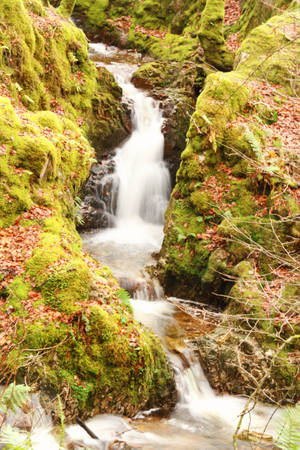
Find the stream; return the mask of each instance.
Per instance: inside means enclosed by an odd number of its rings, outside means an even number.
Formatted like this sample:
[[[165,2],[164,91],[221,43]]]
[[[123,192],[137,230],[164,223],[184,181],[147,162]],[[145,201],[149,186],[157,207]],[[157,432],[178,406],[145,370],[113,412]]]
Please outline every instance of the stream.
[[[171,189],[169,172],[163,160],[164,139],[161,130],[163,119],[158,102],[147,96],[147,93],[134,87],[130,80],[140,61],[138,53],[122,50],[99,43],[90,45],[90,55],[97,65],[102,65],[112,72],[123,91],[123,96],[132,106],[133,131],[131,135],[115,152],[113,158],[114,172],[106,175],[102,181],[103,185],[110,185],[112,190],[106,212],[114,226],[109,228],[82,234],[84,248],[103,264],[107,265],[123,287],[131,286],[132,304],[136,320],[151,328],[161,339],[174,370],[177,393],[177,404],[167,417],[161,415],[159,410],[142,411],[133,419],[107,414],[99,415],[85,422],[99,439],[93,439],[78,425],[70,425],[65,429],[67,443],[71,449],[102,449],[185,450],[228,450],[233,448],[232,437],[246,400],[242,398],[225,395],[217,395],[209,385],[190,342],[193,337],[193,330],[187,330],[193,318],[183,317],[178,306],[185,303],[179,299],[166,299],[158,282],[151,280],[144,270],[145,266],[154,262],[152,254],[160,249],[163,237],[163,220]],[[241,430],[250,429],[256,432],[273,434],[278,419],[272,408],[258,403],[253,412],[245,415]],[[32,448],[48,450],[62,448],[52,434],[51,420],[38,408],[39,418],[31,433]],[[272,444],[252,444],[246,441],[238,441],[239,450],[248,449],[275,448]],[[174,330],[182,329],[182,334],[176,335],[176,351],[172,351],[168,341]]]

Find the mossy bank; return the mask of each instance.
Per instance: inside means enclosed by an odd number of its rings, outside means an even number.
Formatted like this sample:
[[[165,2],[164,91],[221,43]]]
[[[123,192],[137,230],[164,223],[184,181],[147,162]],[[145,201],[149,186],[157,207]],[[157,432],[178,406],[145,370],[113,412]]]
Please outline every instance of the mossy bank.
[[[98,142],[99,151],[114,132],[112,117],[120,107],[121,92],[109,73],[104,70],[98,75],[96,68],[88,59],[87,42],[83,34],[68,20],[61,17],[53,7],[46,7],[40,0],[3,0],[0,6],[0,33],[1,37],[0,58],[0,249],[0,307],[1,383],[15,377],[19,383],[24,380],[53,399],[60,394],[68,421],[78,414],[84,417],[101,412],[116,412],[132,415],[142,408],[169,402],[173,391],[173,376],[160,343],[156,337],[133,320],[131,309],[125,293],[120,290],[107,267],[102,267],[82,251],[80,238],[75,229],[75,223],[78,212],[77,194],[94,160],[94,151],[89,142]]]
[[[186,0],[175,2],[168,0],[164,0],[160,2],[154,0],[140,1],[99,0],[95,2],[91,0],[79,0],[76,4],[76,16],[82,19],[81,23],[91,38],[105,41],[112,44],[136,49],[141,52],[150,54],[153,58],[162,60],[181,61],[189,59],[197,59],[201,53],[199,41],[197,35],[200,14],[204,7],[206,1],[200,0],[191,2]]]
[[[168,294],[216,303],[226,308],[223,326],[200,340],[200,350],[212,383],[215,387],[237,393],[251,393],[259,383],[262,359],[268,367],[273,357],[279,351],[264,392],[259,393],[262,399],[267,391],[268,399],[294,401],[299,395],[299,340],[291,338],[299,333],[299,277],[296,273],[299,269],[299,176],[296,167],[299,163],[297,136],[294,132],[299,116],[296,97],[299,93],[296,81],[296,62],[299,58],[299,14],[292,3],[288,9],[249,32],[237,51],[234,63],[235,71],[212,73],[207,77],[204,88],[198,98],[195,112],[191,118],[186,147],[181,156],[181,163],[165,220],[165,236],[158,263],[158,272]],[[251,359],[252,363],[253,374],[247,365]],[[243,269],[243,263],[247,268],[247,277]]]

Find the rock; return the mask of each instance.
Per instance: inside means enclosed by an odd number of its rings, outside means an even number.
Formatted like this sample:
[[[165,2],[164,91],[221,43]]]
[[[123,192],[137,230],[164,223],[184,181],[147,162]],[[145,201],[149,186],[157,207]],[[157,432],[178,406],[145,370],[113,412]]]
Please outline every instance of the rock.
[[[210,64],[220,70],[228,71],[232,70],[233,64],[233,56],[226,47],[223,31],[224,29],[224,16],[225,0],[207,0],[201,16],[200,22],[199,39],[204,50],[205,60]]]
[[[116,207],[117,185],[117,181],[113,173],[114,169],[114,162],[111,158],[107,160],[104,160],[102,164],[93,164],[90,173],[90,175],[81,193],[82,202],[80,206],[79,215],[83,218],[78,225],[78,229],[86,230],[96,228],[105,228],[113,226],[115,221],[114,215]]]
[[[53,8],[44,8],[41,1],[0,0],[0,15],[6,25],[1,31],[3,46],[9,48],[9,62],[1,52],[0,71],[6,74],[8,62],[11,77],[0,77],[0,152],[1,166],[0,189],[0,233],[7,245],[0,247],[0,297],[5,299],[5,308],[1,308],[1,328],[0,332],[2,384],[8,384],[12,373],[18,381],[47,394],[50,412],[56,405],[59,418],[59,406],[55,402],[59,394],[67,423],[79,415],[85,417],[104,412],[134,415],[142,408],[173,404],[174,390],[174,377],[159,339],[151,332],[134,321],[131,310],[120,297],[120,288],[107,267],[103,267],[82,250],[82,244],[74,224],[78,211],[77,196],[89,173],[94,151],[87,138],[89,127],[91,136],[99,136],[99,147],[121,124],[120,115],[112,128],[111,116],[120,105],[121,90],[107,71],[97,72],[95,66],[88,58],[87,41],[82,31],[76,28],[73,23],[60,17]],[[93,167],[87,191],[91,209],[104,208],[107,186],[102,176],[111,184],[112,166],[108,162],[100,167]],[[40,17],[30,9],[35,5],[39,6]]]
[[[96,118],[90,133],[90,139],[96,151],[97,156],[99,160],[103,159],[103,156],[110,150],[118,146],[132,131],[131,112],[131,107],[130,103],[122,102],[122,90],[116,82],[112,74],[105,67],[98,67],[98,77],[101,88],[101,93],[93,102],[93,112]]]

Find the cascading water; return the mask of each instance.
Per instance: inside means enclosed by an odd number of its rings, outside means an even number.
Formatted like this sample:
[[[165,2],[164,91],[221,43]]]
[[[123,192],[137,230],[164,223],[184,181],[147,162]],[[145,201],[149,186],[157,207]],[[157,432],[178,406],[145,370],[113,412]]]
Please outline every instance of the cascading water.
[[[85,247],[93,256],[108,264],[114,274],[125,288],[128,284],[128,280],[134,280],[135,290],[143,287],[144,281],[140,274],[141,268],[152,261],[150,254],[159,250],[163,236],[162,228],[164,214],[170,194],[170,178],[168,170],[163,160],[164,139],[161,129],[163,122],[162,114],[159,108],[159,104],[133,85],[130,81],[131,76],[138,66],[135,64],[137,56],[133,53],[129,64],[123,61],[124,53],[113,47],[108,47],[103,44],[91,44],[91,55],[95,60],[96,64],[105,66],[113,73],[118,83],[122,88],[124,98],[132,104],[132,112],[133,132],[124,144],[116,149],[116,154],[114,158],[114,173],[106,175],[102,181],[103,185],[112,184],[112,193],[109,197],[113,199],[107,207],[107,215],[114,214],[113,227],[83,236]],[[127,271],[124,275],[124,260]],[[115,209],[112,203],[116,203]]]
[[[161,132],[161,128],[163,120],[158,103],[155,103],[153,99],[146,97],[144,93],[136,89],[131,92],[134,108],[133,124],[134,130],[130,138],[117,153],[115,160],[116,164],[115,175],[118,179],[118,190],[117,209],[116,213],[117,219],[117,227],[125,223],[130,223],[141,219],[147,222],[158,224],[162,224],[164,212],[168,201],[170,190],[170,184],[169,173],[163,161],[163,152],[164,138]]]
[[[120,65],[113,65],[109,67],[122,88],[124,97],[131,100],[133,112],[132,117],[133,131],[129,139],[121,147],[116,150],[115,163],[115,171],[113,175],[113,190],[117,192],[116,227],[121,228],[142,220],[149,223],[162,224],[164,213],[170,195],[170,178],[168,170],[163,160],[164,139],[161,129],[163,122],[162,114],[159,108],[159,104],[140,90],[134,87],[129,78],[137,67],[133,65],[127,66],[127,70],[120,71]],[[107,47],[102,44],[91,44],[91,49],[98,54],[112,55],[116,52],[113,47]]]
[[[161,246],[163,216],[170,190],[168,171],[163,162],[163,136],[161,132],[162,117],[157,103],[130,84],[130,75],[137,67],[122,62],[122,52],[111,47],[107,48],[101,44],[92,44],[92,51],[97,60],[101,60],[114,75],[123,89],[123,93],[133,101],[134,109],[133,123],[134,129],[132,135],[122,147],[117,150],[115,161],[114,186],[117,191],[116,228],[105,230],[84,239],[86,248],[102,261],[107,257],[106,261],[115,275],[121,279],[129,276],[138,278],[138,271],[149,261],[150,253]],[[130,445],[136,445],[140,448],[159,449],[232,449],[231,439],[245,400],[226,395],[217,396],[210,386],[192,350],[184,345],[176,353],[168,351],[169,357],[174,369],[178,395],[178,402],[172,415],[167,419],[142,422],[143,433],[132,429],[122,434],[122,439]],[[152,295],[142,282],[141,287],[137,284],[132,302],[135,318],[151,328],[157,333],[166,345],[168,326],[179,327],[173,317],[175,306],[161,300],[162,294],[158,286],[154,285]],[[248,417],[249,422],[256,431],[263,431],[270,409],[261,406],[258,413]],[[96,434],[102,420],[101,416],[89,422]],[[140,413],[138,420],[148,417],[148,413]],[[121,63],[114,60],[121,55]],[[243,428],[248,425],[246,419]],[[249,448],[247,442],[243,448]],[[87,437],[81,434],[82,440]]]

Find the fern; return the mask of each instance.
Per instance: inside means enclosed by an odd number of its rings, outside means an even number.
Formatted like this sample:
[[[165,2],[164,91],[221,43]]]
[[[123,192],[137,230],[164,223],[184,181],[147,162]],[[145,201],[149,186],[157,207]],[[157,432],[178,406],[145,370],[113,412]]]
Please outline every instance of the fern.
[[[6,425],[0,432],[0,445],[5,445],[5,449],[23,450],[27,450],[32,449],[32,443],[31,445],[29,434],[26,432],[18,430],[14,428],[10,425]]]
[[[262,162],[263,160],[261,146],[259,141],[255,136],[251,130],[246,126],[245,129],[245,137],[246,141],[250,144],[251,148],[255,154],[257,158],[258,161]]]
[[[186,239],[186,235],[183,232],[179,227],[174,227],[174,230],[178,233],[177,236],[177,242],[181,242],[181,241]]]
[[[300,405],[299,403],[294,407],[287,407],[283,416],[281,423],[281,429],[278,436],[276,440],[276,444],[280,449],[287,450],[296,450],[300,448]]]
[[[75,197],[74,202],[74,211],[73,216],[76,224],[79,225],[83,225],[84,223],[84,219],[82,215],[80,214],[80,210],[82,201],[80,197]]]
[[[60,396],[58,396],[58,410],[59,414],[60,424],[59,445],[59,449],[62,450],[64,449],[65,431],[65,417],[63,409],[63,405]]]
[[[117,291],[117,295],[118,295],[123,305],[129,309],[131,311],[132,311],[132,307],[130,301],[131,298],[129,294],[125,289],[122,288]]]
[[[10,409],[14,413],[16,413],[16,408],[20,408],[29,401],[29,397],[30,387],[23,385],[17,385],[13,381],[0,395],[0,411],[5,413]]]

